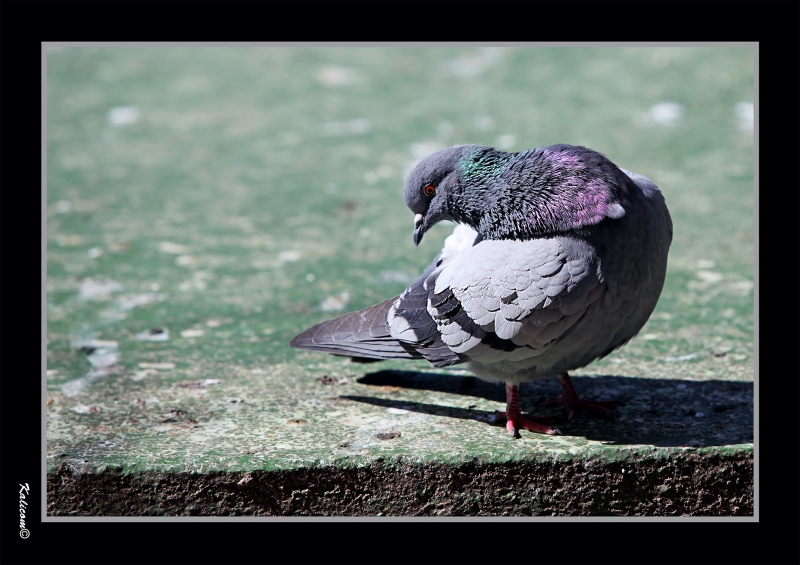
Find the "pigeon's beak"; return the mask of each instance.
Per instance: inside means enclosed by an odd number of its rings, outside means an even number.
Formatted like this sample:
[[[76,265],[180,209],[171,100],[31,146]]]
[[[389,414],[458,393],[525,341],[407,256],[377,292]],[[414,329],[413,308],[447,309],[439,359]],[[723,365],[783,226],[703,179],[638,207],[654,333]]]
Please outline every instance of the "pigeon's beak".
[[[413,239],[414,243],[418,246],[423,236],[425,230],[424,227],[424,216],[421,214],[416,214],[414,220],[414,228]]]

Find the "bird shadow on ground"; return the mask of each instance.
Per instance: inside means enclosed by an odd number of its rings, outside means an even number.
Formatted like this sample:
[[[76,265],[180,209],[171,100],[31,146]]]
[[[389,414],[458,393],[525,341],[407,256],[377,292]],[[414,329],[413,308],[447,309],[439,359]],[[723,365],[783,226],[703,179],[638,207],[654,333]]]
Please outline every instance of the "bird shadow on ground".
[[[520,407],[525,414],[550,417],[565,436],[575,436],[616,445],[651,445],[663,447],[703,447],[741,444],[753,442],[753,382],[715,380],[699,381],[636,378],[621,376],[600,375],[571,377],[580,395],[590,400],[609,400],[624,403],[618,410],[618,421],[600,419],[577,412],[572,419],[566,422],[562,406],[545,406],[544,398],[560,396],[561,388],[556,379],[545,379],[521,384],[520,389]],[[368,374],[358,379],[358,383],[375,387],[377,392],[395,394],[405,389],[409,391],[409,399],[393,399],[374,396],[342,395],[346,399],[388,408],[396,408],[428,414],[481,421],[500,426],[505,424],[504,420],[493,421],[494,412],[420,402],[414,391],[438,392],[480,398],[505,404],[505,391],[502,385],[484,382],[473,377],[407,371],[385,370]]]

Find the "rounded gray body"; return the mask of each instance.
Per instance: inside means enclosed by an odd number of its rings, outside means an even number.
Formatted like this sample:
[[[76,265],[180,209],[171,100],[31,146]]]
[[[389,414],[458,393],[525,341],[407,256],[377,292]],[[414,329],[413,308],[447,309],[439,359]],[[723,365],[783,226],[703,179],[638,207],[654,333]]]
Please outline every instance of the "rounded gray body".
[[[481,379],[513,384],[553,376],[582,367],[624,345],[640,331],[654,310],[663,288],[667,267],[667,258],[672,236],[672,222],[661,192],[648,178],[622,170],[633,179],[638,190],[631,191],[625,215],[618,219],[607,219],[585,230],[585,237],[557,236],[545,239],[557,241],[560,246],[583,258],[594,270],[599,284],[588,292],[600,294],[568,331],[539,353],[522,360],[499,359],[487,362],[471,355],[470,368]],[[482,241],[475,246],[492,245],[494,241]]]

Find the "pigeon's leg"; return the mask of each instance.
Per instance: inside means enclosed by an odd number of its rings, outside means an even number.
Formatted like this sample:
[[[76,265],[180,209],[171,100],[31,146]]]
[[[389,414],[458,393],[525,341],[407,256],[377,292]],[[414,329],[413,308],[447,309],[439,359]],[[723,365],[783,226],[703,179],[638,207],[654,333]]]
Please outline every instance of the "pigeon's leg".
[[[533,432],[551,435],[561,435],[560,431],[545,424],[550,419],[546,418],[523,417],[518,405],[518,386],[514,385],[506,384],[507,403],[506,412],[496,412],[497,417],[503,418],[507,419],[506,427],[512,437],[519,438],[519,429],[525,429]]]
[[[589,401],[581,398],[578,394],[568,374],[564,373],[558,375],[558,379],[561,384],[563,391],[563,396],[556,398],[549,398],[545,400],[545,404],[563,404],[567,415],[567,419],[571,419],[576,408],[598,416],[610,419],[616,419],[616,414],[612,409],[617,405],[623,404],[615,401],[606,402],[602,401]]]

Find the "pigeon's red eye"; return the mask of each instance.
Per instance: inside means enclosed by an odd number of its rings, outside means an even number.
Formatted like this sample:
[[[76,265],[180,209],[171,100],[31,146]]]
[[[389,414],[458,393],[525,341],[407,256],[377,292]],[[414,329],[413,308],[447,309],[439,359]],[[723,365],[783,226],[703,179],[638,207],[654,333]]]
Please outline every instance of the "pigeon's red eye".
[[[425,186],[424,191],[426,195],[431,196],[435,195],[436,190],[434,186],[432,184],[428,184],[430,185]]]

